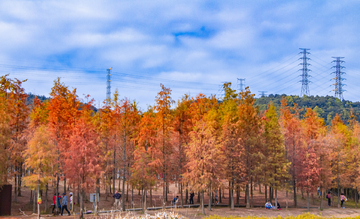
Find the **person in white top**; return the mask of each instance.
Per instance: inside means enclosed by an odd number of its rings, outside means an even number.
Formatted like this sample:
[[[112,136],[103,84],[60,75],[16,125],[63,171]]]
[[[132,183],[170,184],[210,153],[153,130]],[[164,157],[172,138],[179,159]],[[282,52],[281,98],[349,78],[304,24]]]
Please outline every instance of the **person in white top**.
[[[73,209],[73,204],[75,205],[75,203],[73,203],[73,198],[73,194],[74,193],[70,192],[70,198],[69,196],[70,201],[69,205],[70,204],[69,210],[70,209],[72,212],[73,210],[72,207]]]

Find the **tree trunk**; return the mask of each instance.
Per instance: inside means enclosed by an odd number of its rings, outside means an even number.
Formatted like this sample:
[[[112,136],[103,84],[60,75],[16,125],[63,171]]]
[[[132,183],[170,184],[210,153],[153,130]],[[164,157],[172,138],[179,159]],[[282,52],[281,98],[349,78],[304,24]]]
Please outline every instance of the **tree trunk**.
[[[355,208],[357,208],[357,203],[358,199],[356,198],[358,197],[357,193],[358,195],[357,190],[357,186],[355,189],[355,199],[354,197],[355,203]]]
[[[100,197],[100,180],[98,177],[96,180],[95,200],[96,204],[95,202],[95,214],[93,214],[97,216],[98,214],[98,204],[99,202],[97,194],[99,194],[99,199]]]
[[[288,210],[288,190],[286,188],[286,210]]]
[[[278,209],[277,204],[278,203],[277,196],[277,189],[275,189],[275,209],[277,210]]]
[[[125,189],[126,173],[126,168],[125,170],[126,166],[125,162],[124,160],[123,173],[122,188],[122,204],[121,202],[122,206],[122,210],[125,211]],[[124,155],[125,153],[125,148],[124,150]]]
[[[14,202],[17,202],[17,174],[15,174],[14,179]],[[15,172],[17,170],[16,166],[15,168]]]
[[[23,171],[22,165],[23,165],[21,161],[20,164],[18,178],[18,188],[17,188],[18,190],[17,195],[20,196],[21,196],[21,192],[22,178],[22,169]]]
[[[265,189],[264,194],[265,192],[265,204],[268,200],[267,194],[268,196],[267,191],[267,185],[264,185]]]
[[[181,207],[183,207],[183,203],[184,205],[183,200],[183,183],[180,183],[180,187],[179,185],[180,189],[180,195],[181,203]]]
[[[293,193],[294,203],[294,207],[297,207],[297,201],[296,186],[296,182],[294,176],[293,177]]]
[[[221,190],[221,188],[218,189],[219,193],[219,203],[222,203]]]
[[[33,212],[35,215],[36,211],[37,202],[36,199],[36,193],[34,188],[33,204]]]
[[[246,195],[245,193],[246,199],[246,208],[248,208],[249,210],[250,206],[250,199],[249,195],[250,197],[249,190],[249,185],[247,182],[246,187]]]
[[[66,178],[64,176],[64,193],[66,193]]]
[[[254,207],[253,200],[253,180],[251,176],[251,183],[250,181],[251,187],[251,202],[250,203],[251,207]]]
[[[166,189],[165,177],[165,173],[163,171],[163,176],[164,174],[163,179],[163,210],[165,210],[166,200],[166,191],[167,187]]]
[[[83,189],[81,189],[80,196],[80,218],[85,218],[83,217],[84,205],[84,196],[83,198],[84,194]]]
[[[199,191],[198,194],[198,198],[197,202],[200,203],[200,197],[201,195]]]
[[[61,209],[58,208],[59,204],[58,193],[59,195],[59,184],[60,178],[59,180],[59,176],[57,173],[56,186],[56,199],[55,197],[56,203],[55,201],[56,207],[56,215],[60,214],[59,213],[59,210]]]
[[[126,202],[128,202],[128,198],[129,188],[129,184],[127,181],[126,185],[127,189],[126,187]]]
[[[33,200],[32,194],[33,196],[32,192],[33,193],[31,189],[30,191],[30,204],[32,204]]]
[[[80,203],[80,187],[78,184],[77,195],[77,203]]]
[[[322,190],[323,190],[321,187],[320,192],[321,190],[320,200],[320,210],[323,210],[323,196],[324,192]]]
[[[233,190],[234,186],[234,182],[230,183],[232,184],[231,189],[231,210],[234,210],[234,188]]]
[[[204,202],[204,191],[202,191],[201,194],[201,200],[202,214],[205,215]]]
[[[152,199],[152,188],[150,186],[150,206],[153,206]]]
[[[143,212],[145,213],[147,209],[146,202],[147,190],[145,189],[143,193]]]
[[[212,200],[212,196],[211,185],[209,187],[209,211],[211,211]]]
[[[40,196],[40,173],[39,171],[38,178],[38,190],[37,188],[38,199]],[[38,210],[37,208],[38,212],[38,219],[40,219],[40,203],[37,202],[37,206]]]
[[[133,193],[133,187],[131,187],[131,208],[135,207],[134,206],[133,201],[134,201],[133,196],[134,198]]]
[[[230,203],[228,205],[231,209],[231,183],[229,180],[229,191],[228,189],[229,193],[229,199],[228,203]]]
[[[263,193],[261,191],[261,183],[259,181],[259,194]]]
[[[46,184],[45,193],[45,211],[47,214],[48,210],[48,183]]]
[[[308,199],[310,199],[309,195],[309,191],[307,191],[307,210],[310,211],[310,200]]]
[[[185,198],[185,204],[188,204],[188,188],[186,185]]]
[[[240,189],[238,185],[236,188],[236,204],[239,205],[240,203],[239,204],[240,196]]]

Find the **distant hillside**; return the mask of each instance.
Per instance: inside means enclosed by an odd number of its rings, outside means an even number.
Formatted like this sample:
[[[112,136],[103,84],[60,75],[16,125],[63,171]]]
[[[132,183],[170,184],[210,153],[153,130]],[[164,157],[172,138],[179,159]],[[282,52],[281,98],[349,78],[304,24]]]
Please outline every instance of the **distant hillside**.
[[[35,96],[42,102],[46,100],[50,100],[50,97],[48,97],[41,95],[35,95],[30,93],[29,92],[28,97],[26,101],[26,104],[31,106],[35,97]],[[96,107],[92,106],[91,109],[95,112],[97,112],[98,109]]]
[[[33,98],[34,100],[35,96],[42,102],[51,98],[39,95],[36,95],[29,93],[26,102],[27,105],[31,105],[33,102]]]
[[[303,109],[310,108],[314,109],[320,117],[324,118],[325,124],[330,125],[333,117],[337,114],[341,115],[341,118],[346,124],[349,119],[350,111],[353,108],[354,113],[357,117],[358,121],[360,121],[360,102],[354,102],[345,100],[341,101],[337,98],[330,96],[322,97],[324,96],[307,96],[301,97],[294,95],[289,96],[283,95],[269,95],[269,96],[256,99],[255,104],[259,106],[261,111],[265,110],[268,104],[272,101],[278,110],[281,104],[282,96],[286,97],[288,101],[288,105],[293,106],[295,102],[299,107]],[[300,114],[301,118],[305,114],[306,110],[302,110]]]

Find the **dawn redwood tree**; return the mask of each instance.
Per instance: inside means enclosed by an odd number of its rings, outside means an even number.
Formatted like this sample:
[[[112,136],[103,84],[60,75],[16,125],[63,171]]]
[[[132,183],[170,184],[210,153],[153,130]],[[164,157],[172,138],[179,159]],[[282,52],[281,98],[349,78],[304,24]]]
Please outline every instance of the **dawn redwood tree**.
[[[205,214],[204,203],[204,193],[208,188],[210,193],[212,192],[212,188],[217,188],[222,181],[224,168],[223,167],[224,159],[223,154],[215,136],[214,124],[210,124],[215,122],[212,118],[215,116],[210,114],[216,114],[215,109],[208,112],[209,116],[208,118],[204,118],[197,122],[194,127],[192,132],[190,132],[190,142],[186,150],[186,154],[189,160],[186,166],[187,170],[184,175],[185,181],[189,183],[193,188],[201,193],[201,201],[202,213]]]
[[[348,169],[347,174],[349,178],[350,182],[352,188],[355,189],[355,206],[357,209],[358,197],[358,189],[360,186],[360,179],[359,175],[360,169],[360,157],[358,151],[359,153],[360,147],[360,126],[358,121],[353,112],[351,112],[350,121],[349,127],[351,131],[351,147],[349,147],[349,149],[347,159],[349,163],[348,165]]]
[[[265,161],[265,166],[264,170],[268,173],[266,181],[275,191],[275,208],[277,209],[278,198],[277,195],[277,191],[282,188],[285,182],[290,178],[288,172],[288,168],[290,165],[286,157],[286,152],[283,139],[282,133],[281,133],[278,115],[276,113],[274,105],[271,102],[265,114],[264,134],[265,142],[265,148],[267,155]]]
[[[142,116],[139,122],[138,138],[136,139],[137,145],[135,151],[145,151],[147,155],[145,157],[141,157],[145,163],[149,167],[146,171],[147,174],[155,176],[159,175],[162,171],[163,164],[162,163],[162,149],[159,145],[159,133],[157,128],[156,119],[156,115],[152,107],[149,108]],[[151,179],[147,175],[143,175],[144,179],[138,179],[143,176],[140,174],[133,175],[135,170],[138,170],[140,164],[135,159],[135,163],[133,163],[132,169],[133,173],[131,177],[133,181],[131,182],[134,186],[134,178],[136,182],[143,180],[149,182],[147,179]],[[150,206],[152,203],[152,190],[153,184],[146,184],[150,186],[148,189],[150,189]],[[159,181],[155,178],[155,184]]]
[[[320,171],[321,169],[319,155],[317,152],[319,145],[318,140],[321,135],[322,131],[324,127],[324,121],[317,116],[316,112],[309,108],[308,108],[306,113],[303,119],[303,132],[304,140],[303,153],[300,154],[302,168],[299,174],[299,187],[306,191],[307,195],[307,207],[310,211],[309,194],[311,192],[316,191],[316,189],[319,185],[320,181]]]
[[[5,184],[8,183],[8,178],[9,156],[9,149],[8,151],[10,144],[10,135],[11,131],[9,123],[10,121],[10,116],[8,113],[7,103],[6,98],[3,93],[0,93],[0,164],[1,162],[0,169],[0,187]]]
[[[171,97],[171,89],[166,87],[162,84],[160,84],[161,90],[156,97],[156,103],[155,107],[156,113],[156,118],[158,130],[161,130],[159,136],[161,139],[161,141],[158,141],[160,147],[162,151],[162,156],[161,160],[162,164],[163,191],[163,202],[165,205],[167,195],[166,190],[166,185],[169,178],[170,177],[166,177],[168,173],[169,169],[168,165],[171,163],[169,158],[172,151],[171,143],[170,145],[171,123],[173,118],[170,108],[174,102]]]
[[[102,168],[104,172],[104,177],[102,178],[102,182],[105,188],[105,198],[107,201],[109,191],[109,187],[111,187],[111,177],[113,169],[113,166],[111,162],[113,158],[113,153],[112,155],[113,150],[115,130],[114,126],[115,126],[116,117],[113,109],[112,110],[110,105],[104,105],[96,114],[93,118],[93,122],[96,128],[96,131],[99,136],[101,143],[102,148],[101,149],[103,156],[104,163]]]
[[[47,126],[44,124],[37,127],[31,137],[28,143],[28,146],[24,153],[25,163],[27,167],[32,169],[33,173],[25,177],[24,180],[26,185],[34,189],[37,188],[38,197],[40,197],[40,189],[46,189],[46,186],[53,176],[54,171],[56,167],[56,150],[48,130]],[[40,217],[40,206],[38,203],[38,217]],[[46,208],[47,206],[45,204],[45,210]],[[44,198],[47,199],[47,197]]]
[[[350,142],[349,142],[351,135],[347,126],[343,122],[338,114],[333,118],[330,131],[331,137],[331,141],[330,139],[332,149],[329,154],[331,157],[331,161],[332,173],[333,179],[337,188],[338,197],[337,204],[340,209],[340,199],[341,187],[344,187],[347,183],[347,179],[344,177],[346,173],[347,169],[347,162],[345,153]]]
[[[70,145],[69,140],[69,136],[71,135],[80,113],[80,102],[76,94],[76,89],[70,91],[66,85],[62,83],[59,78],[54,81],[54,86],[52,87],[50,95],[51,99],[47,109],[49,114],[48,117],[48,126],[56,149],[57,159],[56,186],[56,193],[59,193],[59,185],[60,175],[64,173],[63,168],[64,164],[63,153],[68,151]],[[56,212],[58,212],[58,206],[56,203]],[[64,181],[64,191],[66,187],[65,180]]]
[[[116,154],[119,154],[120,159],[118,163],[122,164],[121,167],[123,175],[122,179],[122,209],[125,210],[125,184],[127,177],[129,163],[130,157],[133,153],[133,148],[130,143],[132,138],[134,138],[133,133],[137,127],[137,123],[139,119],[139,113],[136,108],[136,103],[133,104],[129,99],[125,98],[118,101],[118,92],[116,91],[114,95],[113,108],[114,114],[113,118],[115,121],[113,126],[115,137],[114,151],[113,176],[113,187],[115,190],[115,181],[116,177],[115,173],[116,167]],[[119,153],[116,152],[118,147]]]
[[[180,203],[183,207],[183,185],[182,176],[185,171],[185,166],[187,161],[184,150],[187,145],[189,141],[189,134],[192,128],[193,124],[192,124],[190,107],[192,102],[189,95],[185,94],[182,99],[178,101],[177,105],[174,111],[174,117],[173,121],[174,127],[173,139],[172,137],[174,147],[177,149],[173,154],[175,162],[176,171],[177,175],[177,179],[179,183],[180,189]]]
[[[16,79],[11,82],[12,83],[10,91],[7,98],[10,116],[11,139],[10,150],[11,161],[15,169],[15,184],[17,183],[14,189],[15,193],[14,197],[16,201],[16,196],[21,196],[21,191],[24,160],[22,154],[26,147],[25,131],[28,125],[29,119],[30,110],[28,105],[26,104],[26,100],[28,96],[25,92],[24,88],[22,88],[23,81]]]
[[[102,172],[103,161],[101,154],[100,140],[93,123],[91,122],[92,112],[88,109],[81,109],[82,114],[75,124],[72,128],[73,129],[69,138],[70,146],[65,154],[65,163],[66,167],[64,170],[70,183],[80,188],[80,217],[83,218],[84,204],[84,198],[85,192],[93,191],[96,186],[96,180],[101,176]],[[90,106],[91,101],[88,105]]]
[[[239,135],[238,130],[237,123],[239,119],[238,110],[238,101],[236,91],[231,89],[231,83],[224,83],[225,96],[223,102],[219,105],[220,129],[221,131],[220,142],[222,150],[226,158],[225,160],[226,168],[225,170],[226,174],[226,178],[229,182],[229,207],[234,210],[234,189],[244,185],[243,178],[245,175],[245,163],[243,158],[244,152],[244,147],[240,143],[238,136]]]
[[[287,158],[291,163],[290,168],[290,172],[292,183],[293,194],[294,206],[297,207],[297,195],[296,191],[299,173],[301,169],[300,159],[299,156],[302,152],[303,138],[303,131],[301,121],[299,118],[299,113],[300,111],[296,104],[292,107],[287,106],[287,101],[284,97],[281,102],[280,115],[280,122],[282,133],[284,137],[285,148],[286,150]]]
[[[145,212],[147,208],[147,204],[146,199],[147,195],[147,191],[151,189],[155,185],[157,180],[156,175],[156,170],[160,168],[161,164],[160,160],[156,158],[159,151],[155,148],[150,145],[146,144],[144,145],[138,145],[134,152],[134,156],[135,160],[131,168],[132,173],[130,179],[130,183],[136,188],[143,191],[142,201],[143,205],[143,212]]]
[[[17,202],[17,196],[21,196],[21,186],[23,171],[23,165],[24,161],[22,156],[22,152],[26,146],[26,138],[23,137],[28,124],[29,108],[26,104],[27,95],[22,87],[22,83],[26,81],[26,80],[21,81],[17,79],[11,79],[7,77],[9,75],[0,76],[0,91],[1,103],[4,115],[1,117],[5,120],[2,120],[1,130],[3,137],[1,137],[2,144],[2,159],[4,159],[4,170],[6,170],[6,174],[3,174],[3,182],[7,182],[8,178],[8,174],[12,174],[9,176],[14,176],[14,201]]]
[[[244,177],[246,184],[246,189],[245,193],[246,199],[246,207],[250,209],[250,198],[249,183],[252,185],[254,178],[256,175],[257,168],[260,164],[258,161],[260,156],[262,157],[260,148],[258,147],[262,144],[261,139],[261,119],[259,115],[258,107],[254,106],[255,101],[254,94],[251,93],[248,87],[246,87],[244,92],[240,92],[240,98],[238,108],[238,112],[239,120],[237,121],[238,137],[240,143],[244,149],[244,154],[243,158],[245,162],[245,169],[246,177]]]

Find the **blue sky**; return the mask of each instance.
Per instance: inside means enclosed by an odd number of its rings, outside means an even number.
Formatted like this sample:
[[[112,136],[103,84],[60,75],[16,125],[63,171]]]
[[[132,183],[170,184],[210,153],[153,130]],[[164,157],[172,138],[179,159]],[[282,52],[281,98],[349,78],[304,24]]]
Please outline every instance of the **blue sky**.
[[[117,88],[121,96],[136,100],[143,109],[153,104],[161,82],[173,90],[173,99],[178,100],[185,92],[194,96],[200,92],[207,94],[217,94],[222,82],[230,81],[236,89],[237,78],[245,78],[245,83],[256,96],[263,90],[272,93],[300,94],[299,48],[310,48],[311,80],[310,95],[333,95],[331,84],[332,56],[345,56],[346,88],[345,99],[359,100],[360,65],[358,60],[360,48],[359,34],[360,30],[360,1],[354,1],[181,1],[158,0],[148,1],[11,1],[1,0],[0,5],[0,74],[10,73],[10,77],[28,79],[24,86],[28,92],[48,96],[54,80],[59,76],[70,88],[77,87],[80,98],[85,94],[90,94],[98,104],[104,100],[106,95],[106,69],[112,66],[112,92]]]

